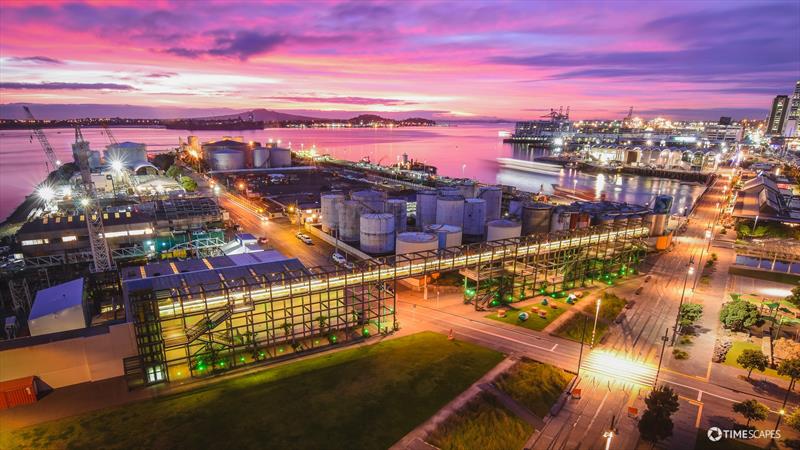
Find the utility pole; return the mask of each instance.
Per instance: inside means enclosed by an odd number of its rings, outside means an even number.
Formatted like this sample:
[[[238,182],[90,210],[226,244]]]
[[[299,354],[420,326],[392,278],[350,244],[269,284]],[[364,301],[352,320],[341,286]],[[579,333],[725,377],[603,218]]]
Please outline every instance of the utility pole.
[[[585,339],[586,329],[588,321],[588,316],[584,315],[584,321],[582,334],[581,338],[581,342],[579,354],[579,358],[576,376],[577,378],[579,375],[582,362],[582,356]]]
[[[653,385],[654,389],[657,385],[657,382],[660,371],[662,365],[663,357],[667,341],[669,341],[669,330],[668,326],[665,330],[665,335],[661,338],[662,342],[662,347],[661,351],[657,370]]]

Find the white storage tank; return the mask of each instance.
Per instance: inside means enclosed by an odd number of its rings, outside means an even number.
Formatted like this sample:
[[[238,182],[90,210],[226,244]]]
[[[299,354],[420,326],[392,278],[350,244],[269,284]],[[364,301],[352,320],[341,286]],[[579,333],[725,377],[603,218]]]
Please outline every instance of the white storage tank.
[[[438,237],[438,245],[440,249],[459,246],[462,244],[462,227],[446,224],[434,224],[426,227],[427,232],[436,234]]]
[[[500,187],[496,186],[484,186],[479,188],[476,197],[486,201],[486,218],[488,221],[497,220],[501,217],[502,197],[502,191]],[[521,203],[517,205],[521,208]],[[511,215],[517,215],[518,213]]]
[[[243,152],[236,150],[222,148],[212,150],[210,165],[213,171],[226,171],[244,169],[245,167],[245,156]]]
[[[322,230],[329,233],[338,230],[339,226],[339,212],[342,208],[346,197],[340,193],[327,193],[320,196],[321,204],[321,222]]]
[[[466,198],[471,198],[475,197],[475,184],[471,182],[464,182],[456,186],[459,194]]]
[[[263,147],[256,147],[253,151],[253,164],[254,168],[270,168],[270,149]]]
[[[104,156],[107,164],[109,164],[113,161],[117,161],[121,162],[127,167],[132,167],[136,162],[148,162],[146,148],[146,144],[142,143],[128,142],[120,142],[122,143],[111,144],[106,147]]]
[[[460,190],[459,187],[455,186],[443,186],[437,188],[437,192],[439,196],[453,196],[462,195]]]
[[[383,213],[385,210],[385,202],[386,196],[385,192],[372,190],[362,190],[362,191],[351,192],[351,200],[359,201],[365,206],[367,207],[368,212],[377,213]]]
[[[395,240],[394,215],[386,213],[363,213],[360,218],[360,249],[366,253],[375,254],[382,254],[394,252],[395,248]]]
[[[486,219],[486,213],[487,205],[485,199],[473,198],[467,198],[464,203],[463,224],[463,234],[467,236],[480,238],[484,235]]]
[[[522,235],[528,235],[538,233],[546,233],[551,231],[551,216],[553,212],[553,206],[549,204],[536,202],[527,202],[522,207]]]
[[[522,224],[520,222],[503,219],[491,221],[487,224],[486,241],[492,241],[520,237],[522,228]]]
[[[426,251],[433,251],[438,249],[438,236],[432,233],[418,232],[406,232],[397,234],[396,243],[396,254],[402,254]]]
[[[393,215],[395,222],[395,232],[400,233],[405,232],[407,228],[407,201],[402,199],[390,199],[386,201],[386,212]]]
[[[436,215],[436,224],[445,224],[459,227],[463,227],[464,205],[464,198],[460,195],[452,195],[448,196],[440,196],[437,198]]]
[[[423,191],[418,191],[416,195],[416,224],[417,228],[422,229],[426,226],[436,222],[437,192],[429,189]]]
[[[571,216],[571,212],[562,206],[558,206],[554,208],[553,207],[550,225],[550,232],[558,232],[568,230],[569,228]]]
[[[368,212],[366,207],[358,201],[354,200],[344,200],[341,207],[338,212],[339,239],[348,242],[356,242],[360,240],[360,217],[363,213]]]
[[[270,150],[269,161],[270,167],[276,168],[277,167],[291,167],[292,163],[291,156],[291,150],[286,148],[272,147]]]

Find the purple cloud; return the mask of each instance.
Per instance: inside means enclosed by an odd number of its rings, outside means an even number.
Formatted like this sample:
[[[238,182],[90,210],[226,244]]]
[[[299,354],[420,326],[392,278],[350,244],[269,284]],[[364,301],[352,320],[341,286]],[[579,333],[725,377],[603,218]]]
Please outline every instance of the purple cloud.
[[[253,31],[238,31],[232,35],[220,36],[215,39],[216,47],[207,51],[210,55],[235,57],[243,61],[255,55],[266,53],[272,50],[287,39],[286,35],[278,33],[264,34]]]
[[[124,91],[137,90],[132,86],[123,84],[111,83],[81,83],[59,82],[27,83],[29,82],[0,82],[0,89],[17,90],[109,90]]]
[[[344,96],[340,97],[336,96],[330,97],[304,96],[270,96],[263,99],[277,100],[307,103],[321,103],[342,104],[365,105],[384,105],[388,106],[405,105],[414,105],[418,103],[397,99],[360,97],[354,96]]]
[[[17,62],[33,63],[40,64],[58,64],[56,65],[66,64],[62,61],[57,59],[43,56],[31,56],[29,57],[14,57],[8,58],[12,61]]]

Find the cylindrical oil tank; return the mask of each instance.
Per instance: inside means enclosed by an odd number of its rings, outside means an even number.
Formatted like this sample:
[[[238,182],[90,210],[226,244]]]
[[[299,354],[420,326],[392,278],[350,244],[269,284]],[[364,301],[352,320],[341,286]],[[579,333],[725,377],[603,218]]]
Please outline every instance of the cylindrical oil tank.
[[[340,193],[327,193],[320,196],[321,204],[321,222],[322,230],[326,232],[331,232],[339,229],[339,212],[342,208],[346,197]]]
[[[460,195],[452,195],[448,196],[440,196],[437,198],[436,215],[436,224],[445,224],[459,227],[463,227],[464,205],[464,198]]]
[[[564,231],[569,229],[570,222],[572,213],[566,208],[562,206],[559,206],[552,209],[552,212],[550,224],[550,232],[557,232]]]
[[[438,236],[432,233],[418,232],[406,232],[397,234],[396,243],[396,255],[417,252],[438,250]]]
[[[479,188],[476,197],[486,201],[486,217],[487,221],[498,220],[501,216],[502,194],[502,189],[497,186],[484,186]],[[518,202],[517,205],[520,209],[522,204]],[[519,211],[515,214],[510,215],[518,215]]]
[[[522,226],[521,222],[502,219],[488,222],[486,240],[489,241],[519,237],[521,234]]]
[[[395,221],[395,232],[400,233],[405,232],[407,227],[407,201],[402,199],[390,199],[386,201],[386,212],[392,214]]]
[[[395,248],[395,240],[394,215],[386,213],[363,213],[360,218],[360,249],[366,253],[375,254],[382,254],[394,252]]]
[[[653,214],[653,219],[651,231],[651,236],[662,236],[666,232],[668,215],[665,212],[660,214]]]
[[[351,192],[351,200],[355,200],[360,202],[367,207],[369,212],[374,213],[383,213],[385,210],[385,204],[386,196],[385,192],[372,190],[362,190],[362,191]]]
[[[470,182],[465,182],[457,185],[458,193],[466,198],[471,198],[475,197],[475,189],[476,187],[474,183]]]
[[[437,192],[429,189],[423,191],[418,191],[416,195],[416,224],[417,228],[422,229],[426,226],[436,222]]]
[[[360,240],[360,217],[363,213],[368,212],[366,207],[360,202],[355,200],[344,200],[341,207],[338,212],[339,239],[349,242],[355,242]]]
[[[270,149],[269,162],[270,167],[289,167],[292,165],[291,156],[291,150],[289,149],[277,147],[273,147]]]
[[[509,203],[508,214],[515,217],[522,218],[522,210],[523,206],[526,202],[522,199],[516,198],[515,199],[511,199]]]
[[[545,203],[531,202],[523,204],[521,213],[522,219],[522,234],[527,235],[537,233],[546,233],[550,231],[551,216],[553,212],[553,206]]]
[[[253,150],[253,162],[254,168],[270,168],[270,149],[263,147],[258,147]]]
[[[485,200],[477,198],[469,198],[464,201],[463,231],[464,235],[475,237],[481,237],[484,235],[486,219],[486,204]]]
[[[460,246],[462,242],[462,229],[461,227],[448,224],[433,224],[426,227],[427,232],[436,234],[438,237],[438,245],[440,249],[451,247]]]
[[[211,169],[217,171],[224,171],[244,169],[245,167],[245,154],[241,151],[223,148],[211,150]]]

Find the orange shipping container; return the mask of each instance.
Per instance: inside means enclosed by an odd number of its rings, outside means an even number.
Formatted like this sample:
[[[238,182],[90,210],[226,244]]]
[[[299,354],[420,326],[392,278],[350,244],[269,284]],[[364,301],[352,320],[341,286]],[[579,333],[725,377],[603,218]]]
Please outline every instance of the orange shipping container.
[[[22,378],[0,382],[0,409],[6,409],[25,404],[35,403],[38,399],[38,393],[36,377],[31,376]]]

